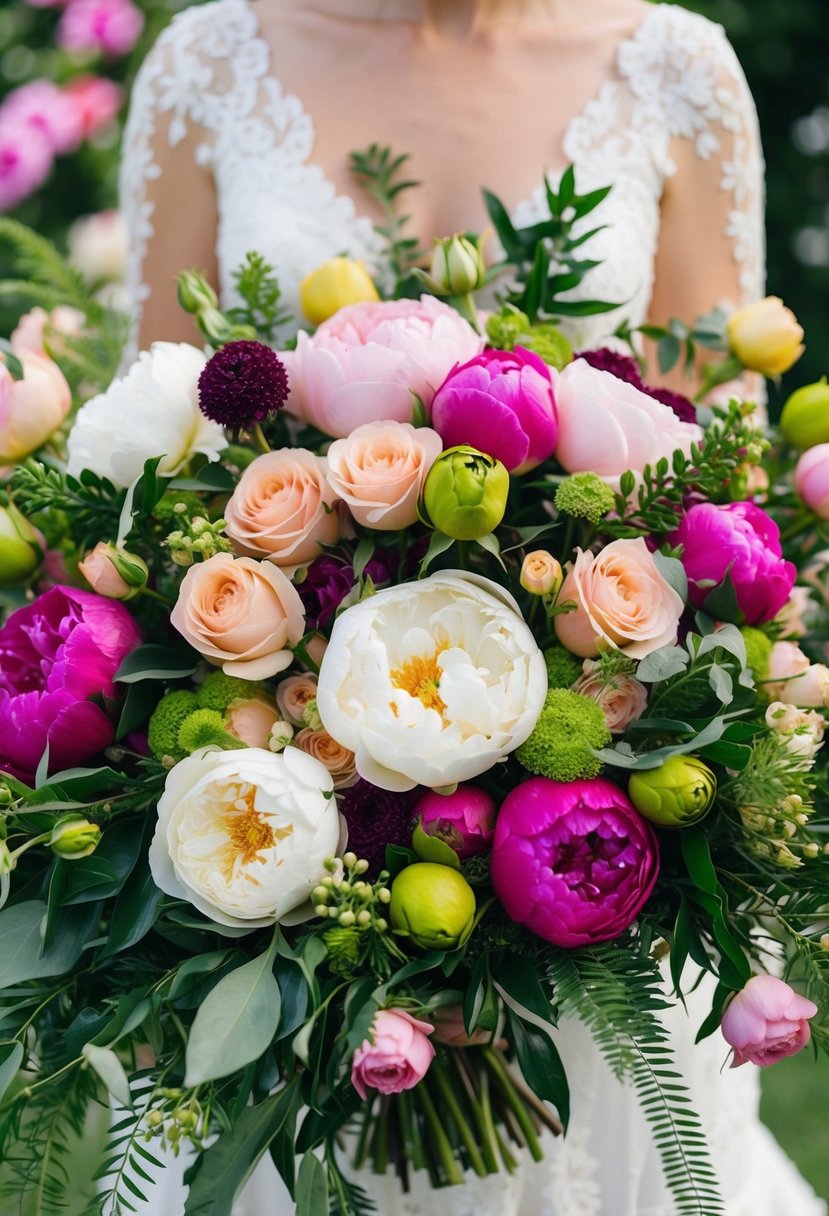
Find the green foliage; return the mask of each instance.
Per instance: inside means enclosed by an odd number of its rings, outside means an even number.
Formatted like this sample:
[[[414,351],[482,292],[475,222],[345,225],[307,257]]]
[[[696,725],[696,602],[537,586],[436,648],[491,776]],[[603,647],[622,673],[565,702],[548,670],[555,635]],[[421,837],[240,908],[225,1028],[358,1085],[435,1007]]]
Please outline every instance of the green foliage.
[[[281,305],[281,290],[275,269],[258,252],[248,252],[243,265],[233,273],[237,293],[243,301],[243,306],[227,309],[226,316],[234,326],[251,326],[262,343],[275,343],[278,328],[292,321],[291,313]]]
[[[419,293],[419,284],[410,273],[423,256],[418,239],[403,235],[411,216],[398,214],[399,198],[406,191],[421,184],[405,176],[404,167],[410,158],[408,154],[395,155],[390,147],[373,144],[364,151],[353,151],[350,155],[350,168],[353,175],[366,192],[381,208],[385,216],[385,224],[377,226],[377,231],[385,240],[390,265],[396,281],[393,295],[406,294],[406,284]]]

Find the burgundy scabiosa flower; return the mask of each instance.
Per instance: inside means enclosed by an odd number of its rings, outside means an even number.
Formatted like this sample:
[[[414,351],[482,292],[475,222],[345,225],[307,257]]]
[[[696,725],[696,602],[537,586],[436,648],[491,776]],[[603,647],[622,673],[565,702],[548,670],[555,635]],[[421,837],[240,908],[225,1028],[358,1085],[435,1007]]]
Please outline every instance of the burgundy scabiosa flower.
[[[387,844],[410,846],[414,803],[416,791],[401,793],[384,790],[361,778],[346,791],[340,808],[348,828],[348,850],[369,862],[368,878],[375,878],[385,866],[385,849]]]
[[[656,835],[620,788],[602,777],[562,783],[538,776],[519,785],[505,799],[498,816],[492,856],[491,878],[497,895],[509,917],[546,940],[562,947],[577,947],[618,937],[633,921],[652,892],[660,868]]]
[[[55,772],[89,759],[114,741],[114,721],[98,701],[116,697],[114,676],[123,659],[140,643],[139,629],[127,609],[119,602],[59,584],[31,603],[13,612],[0,632],[0,769],[31,784],[48,743],[50,772]]]
[[[202,370],[198,381],[199,407],[206,417],[234,431],[246,429],[276,413],[286,402],[289,390],[288,376],[284,364],[275,352],[258,341],[241,340],[228,343],[215,353]]]

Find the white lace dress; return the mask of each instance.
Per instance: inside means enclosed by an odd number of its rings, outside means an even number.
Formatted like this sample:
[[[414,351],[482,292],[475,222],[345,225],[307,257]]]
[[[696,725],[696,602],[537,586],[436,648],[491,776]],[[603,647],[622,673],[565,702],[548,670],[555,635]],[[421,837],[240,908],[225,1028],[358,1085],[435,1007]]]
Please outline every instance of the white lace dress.
[[[131,255],[129,286],[136,320],[149,293],[141,272],[154,221],[149,185],[159,172],[153,149],[158,125],[169,122],[169,140],[180,143],[194,125],[204,135],[195,155],[214,175],[219,211],[218,256],[223,302],[233,300],[232,272],[252,248],[277,266],[285,303],[298,314],[298,284],[320,262],[345,251],[383,272],[381,243],[350,197],[340,196],[314,161],[314,126],[300,99],[285,93],[272,67],[270,53],[248,0],[219,0],[181,13],[162,36],[157,53],[141,72],[133,98],[122,171],[122,202],[129,224]],[[589,226],[607,225],[582,248],[603,264],[588,278],[590,296],[627,301],[614,315],[573,321],[570,334],[579,346],[596,345],[624,317],[634,326],[645,322],[653,285],[661,196],[674,167],[670,153],[676,139],[688,139],[701,160],[716,159],[727,200],[727,234],[745,301],[762,294],[764,270],[762,172],[754,108],[738,63],[720,28],[674,5],[654,5],[634,35],[618,46],[615,76],[569,125],[564,142],[565,160],[575,164],[580,190],[615,185]],[[395,1178],[361,1178],[385,1216],[597,1216],[675,1216],[654,1147],[634,1094],[614,1081],[582,1026],[568,1022],[557,1034],[574,1095],[571,1129],[565,1139],[548,1138],[544,1163],[524,1162],[515,1177],[497,1176],[433,1194],[420,1178],[412,1195],[401,1195]],[[694,1048],[693,1036],[705,1013],[705,985],[689,999],[689,1017],[679,1008],[668,1015],[679,1066],[690,1081],[696,1106],[706,1125],[730,1216],[822,1216],[826,1207],[815,1199],[758,1119],[758,1073],[749,1067],[725,1070],[726,1049],[719,1035]],[[289,1216],[293,1205],[268,1160],[258,1169],[237,1205],[235,1216]],[[140,1216],[182,1216],[184,1202],[183,1163],[171,1158],[146,1208],[136,1202]],[[544,215],[543,189],[514,209],[515,221],[530,224]]]

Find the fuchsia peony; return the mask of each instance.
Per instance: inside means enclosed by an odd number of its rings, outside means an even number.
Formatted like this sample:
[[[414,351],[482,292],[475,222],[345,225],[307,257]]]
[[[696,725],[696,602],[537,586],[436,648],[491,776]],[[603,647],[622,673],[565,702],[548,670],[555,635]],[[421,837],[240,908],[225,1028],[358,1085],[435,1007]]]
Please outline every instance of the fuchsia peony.
[[[538,355],[517,346],[515,351],[488,350],[451,372],[436,394],[432,404],[431,421],[447,448],[468,443],[501,461],[510,472],[520,475],[534,468],[551,455],[556,445],[558,430],[552,376],[549,368]]]
[[[65,92],[50,80],[38,79],[19,87],[7,95],[2,106],[2,118],[25,125],[41,135],[47,142],[53,154],[62,154],[74,151],[81,142],[83,135],[79,110],[68,102]]]
[[[509,917],[546,940],[562,947],[576,947],[617,937],[632,923],[653,889],[659,870],[658,844],[650,825],[639,815],[624,792],[606,778],[559,783],[541,776],[523,782],[510,792],[499,811],[493,847],[491,877],[497,895]]]
[[[743,990],[733,997],[722,1017],[721,1028],[724,1038],[734,1049],[732,1068],[750,1062],[762,1067],[769,1066],[801,1050],[810,1040],[809,1019],[816,1015],[819,1009],[813,1002],[799,995],[785,982],[771,975],[757,975],[749,979]]]
[[[0,111],[0,213],[10,210],[43,184],[52,169],[53,153],[51,145],[44,135],[24,122],[6,116]]]
[[[371,1039],[366,1039],[354,1053],[351,1076],[352,1084],[363,1099],[367,1099],[369,1088],[384,1094],[396,1094],[415,1087],[425,1077],[436,1051],[428,1037],[435,1030],[432,1025],[414,1018],[403,1009],[387,1009],[377,1012],[372,1026]]]
[[[111,57],[119,57],[126,54],[133,48],[144,26],[144,15],[130,0],[72,0],[63,13],[58,28],[58,43],[65,51],[98,52]]]
[[[455,310],[433,297],[425,296],[418,300],[401,300],[356,304],[343,308],[310,335],[300,331],[295,351],[282,354],[293,390],[287,408],[330,436],[347,437],[359,426],[378,421],[411,422],[416,394],[428,410],[435,392],[455,365],[479,355],[484,341]]]
[[[437,837],[455,851],[461,860],[466,860],[485,851],[491,842],[495,830],[496,804],[492,797],[482,789],[470,784],[460,784],[452,794],[444,795],[429,790],[416,804],[414,812],[415,818],[420,820],[420,826],[427,835]]]
[[[100,702],[117,696],[113,678],[123,659],[141,642],[138,627],[125,607],[112,600],[66,586],[55,586],[34,602],[13,612],[0,632],[0,767],[23,781],[32,782],[47,743],[49,747],[49,770],[55,772],[86,761],[114,741],[114,723]]]
[[[671,543],[683,545],[682,562],[688,577],[690,600],[694,607],[702,608],[708,593],[728,575],[735,591],[738,607],[748,625],[757,626],[770,621],[787,602],[796,578],[796,566],[783,559],[778,526],[762,509],[747,501],[720,505],[705,502],[694,506],[688,511],[671,537]],[[719,607],[716,615],[723,615]]]

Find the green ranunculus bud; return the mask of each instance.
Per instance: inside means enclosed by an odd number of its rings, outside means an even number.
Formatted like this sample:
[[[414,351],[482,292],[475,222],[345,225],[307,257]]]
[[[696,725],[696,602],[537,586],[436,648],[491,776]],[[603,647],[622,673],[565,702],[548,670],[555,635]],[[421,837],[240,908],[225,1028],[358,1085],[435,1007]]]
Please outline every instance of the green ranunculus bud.
[[[444,239],[436,239],[430,271],[430,276],[433,289],[445,295],[465,295],[478,289],[483,283],[485,272],[480,242],[461,235],[457,235]]]
[[[475,540],[491,532],[501,521],[505,512],[509,487],[509,473],[500,461],[468,445],[460,445],[446,450],[436,459],[425,481],[423,503],[433,527],[458,540]]]
[[[35,570],[42,556],[39,540],[39,535],[26,518],[12,503],[5,507],[0,507],[0,585],[9,585],[21,582]]]
[[[631,800],[642,815],[651,822],[663,827],[680,828],[699,822],[711,810],[718,786],[714,774],[703,762],[693,756],[675,755],[668,758],[659,768],[632,773],[627,791]]]
[[[184,310],[191,314],[197,314],[205,309],[218,309],[218,298],[214,290],[203,275],[196,271],[186,271],[179,274],[177,286],[179,303]]]
[[[424,949],[453,950],[464,944],[472,930],[476,909],[475,895],[469,884],[458,871],[448,866],[427,862],[420,862],[407,866],[395,879],[391,889],[390,916],[392,927],[399,934],[408,936],[416,945]]]
[[[785,440],[802,451],[817,445],[829,442],[829,385],[825,376],[820,381],[800,388],[791,394],[784,405],[780,420],[780,427]]]
[[[67,860],[75,860],[92,854],[101,840],[101,831],[98,826],[79,816],[67,816],[54,826],[48,844],[58,856]]]

